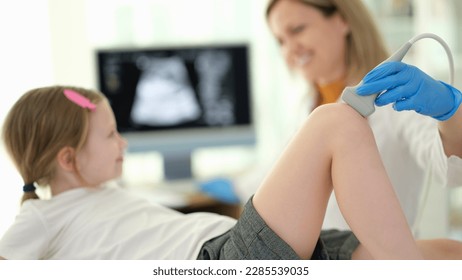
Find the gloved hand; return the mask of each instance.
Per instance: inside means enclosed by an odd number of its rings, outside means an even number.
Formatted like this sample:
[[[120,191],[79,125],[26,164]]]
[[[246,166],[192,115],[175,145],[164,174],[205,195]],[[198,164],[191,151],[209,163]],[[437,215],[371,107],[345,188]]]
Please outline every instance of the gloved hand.
[[[240,200],[234,191],[233,183],[229,180],[224,178],[218,178],[199,183],[200,189],[204,193],[220,201],[231,204],[239,204]]]
[[[393,107],[396,111],[409,110],[413,110],[420,114],[430,116],[438,120],[443,121],[451,117],[457,110],[462,100],[462,95],[460,91],[449,85],[443,82],[435,80],[415,66],[408,65],[402,62],[387,62],[378,66],[372,70],[364,77],[362,85],[357,88],[358,95],[364,96],[376,93],[380,93],[374,102],[378,106],[383,106],[392,103]]]

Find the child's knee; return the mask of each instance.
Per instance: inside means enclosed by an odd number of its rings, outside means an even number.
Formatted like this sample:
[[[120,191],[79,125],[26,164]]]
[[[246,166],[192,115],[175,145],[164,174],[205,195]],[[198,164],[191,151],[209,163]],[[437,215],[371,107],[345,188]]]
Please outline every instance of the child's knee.
[[[327,104],[320,106],[313,110],[311,114],[312,118],[320,118],[330,120],[336,123],[347,122],[367,122],[367,120],[362,116],[354,109],[350,106],[346,104],[342,103],[330,103],[332,104]]]
[[[310,115],[309,119],[316,124],[317,128],[327,133],[341,134],[345,134],[345,135],[366,132],[370,130],[367,119],[360,115],[357,111],[347,104],[341,103],[331,103],[333,104],[328,104],[317,107]]]

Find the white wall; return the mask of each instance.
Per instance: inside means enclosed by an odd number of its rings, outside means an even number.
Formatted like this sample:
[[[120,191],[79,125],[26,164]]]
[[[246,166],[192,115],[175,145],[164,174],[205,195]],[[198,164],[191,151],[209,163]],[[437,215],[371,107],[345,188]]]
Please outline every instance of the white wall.
[[[52,70],[51,51],[48,6],[47,0],[36,0],[32,1],[21,0],[17,1],[0,1],[0,34],[1,38],[0,51],[0,78],[1,82],[0,121],[2,122],[7,112],[11,106],[22,93],[30,88],[45,85],[54,82]],[[0,151],[0,176],[1,180],[0,197],[0,236],[13,220],[18,207],[23,183],[13,167],[7,159],[2,145]]]

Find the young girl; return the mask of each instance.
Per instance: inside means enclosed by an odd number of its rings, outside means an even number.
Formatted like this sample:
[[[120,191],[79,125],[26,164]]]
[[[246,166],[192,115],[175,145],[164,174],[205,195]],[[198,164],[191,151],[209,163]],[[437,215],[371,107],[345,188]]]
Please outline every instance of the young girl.
[[[23,203],[15,222],[0,241],[0,257],[7,259],[299,259],[325,259],[338,257],[328,250],[329,244],[320,241],[320,232],[328,199],[333,188],[344,216],[357,237],[373,259],[422,259],[420,254],[379,157],[372,133],[365,119],[346,104],[322,105],[311,114],[253,197],[246,205],[239,220],[209,213],[182,214],[130,195],[121,189],[105,187],[104,183],[121,175],[124,152],[127,142],[117,133],[115,118],[107,100],[97,91],[74,87],[53,86],[31,90],[22,96],[11,109],[4,123],[3,137],[6,147],[25,183]],[[36,199],[35,186],[51,187],[52,198],[48,200]]]

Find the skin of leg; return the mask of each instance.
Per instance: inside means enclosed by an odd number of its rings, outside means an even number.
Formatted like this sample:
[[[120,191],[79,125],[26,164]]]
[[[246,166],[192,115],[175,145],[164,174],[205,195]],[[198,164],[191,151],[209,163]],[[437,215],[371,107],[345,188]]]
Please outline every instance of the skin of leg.
[[[320,107],[313,111],[288,146],[253,198],[254,206],[265,221],[280,237],[288,243],[301,258],[310,258],[318,239],[328,199],[333,186],[343,215],[358,238],[375,259],[420,259],[421,257],[381,161],[372,132],[365,119],[346,104],[328,104]]]
[[[429,260],[462,260],[462,242],[456,240],[446,239],[429,239],[427,240],[417,240],[417,245],[419,249],[423,255],[424,259]],[[361,243],[353,253],[351,258],[354,260],[365,260],[373,258],[368,251]]]

